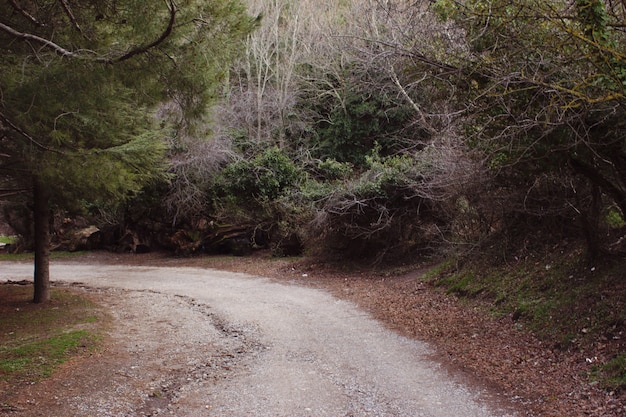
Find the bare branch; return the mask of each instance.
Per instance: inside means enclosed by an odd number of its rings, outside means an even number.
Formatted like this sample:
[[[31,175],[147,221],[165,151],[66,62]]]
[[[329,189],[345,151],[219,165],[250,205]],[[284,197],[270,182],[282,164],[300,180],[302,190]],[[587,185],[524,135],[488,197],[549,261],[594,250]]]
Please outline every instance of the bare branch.
[[[417,113],[421,120],[422,126],[426,129],[432,134],[436,132],[434,128],[429,124],[425,114],[419,106],[410,96],[404,87],[401,83],[397,75],[395,70],[391,67],[390,73],[392,80],[399,90],[403,96],[410,104]],[[423,80],[427,79],[425,75],[422,79]]]
[[[20,32],[0,22],[0,30],[5,32],[19,39],[22,39],[28,41],[33,41],[51,48],[59,54],[66,57],[75,58],[80,56],[70,51],[47,39],[34,35]]]
[[[15,1],[16,0],[9,0],[9,2],[14,9],[19,13],[21,14],[33,23],[38,26],[42,26],[44,25],[40,22],[33,16],[25,10],[18,5]]]
[[[69,5],[66,0],[60,0],[60,4],[61,3],[64,10],[72,23],[77,30],[82,34],[82,30],[75,17],[71,10]]]
[[[7,189],[0,189],[0,198],[4,198],[11,197],[17,195],[23,194],[29,190],[25,189],[17,189],[13,190]]]

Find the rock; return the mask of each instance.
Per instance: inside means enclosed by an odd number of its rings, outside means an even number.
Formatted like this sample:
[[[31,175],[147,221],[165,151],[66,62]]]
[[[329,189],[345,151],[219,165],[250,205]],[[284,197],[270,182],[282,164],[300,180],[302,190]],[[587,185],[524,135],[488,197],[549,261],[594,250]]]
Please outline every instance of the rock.
[[[91,250],[99,248],[101,241],[101,231],[95,226],[91,226],[74,231],[69,235],[69,239],[67,243],[67,249],[70,251]]]
[[[117,242],[115,250],[122,253],[147,253],[151,251],[151,245],[139,237],[134,231],[126,230],[124,234]]]

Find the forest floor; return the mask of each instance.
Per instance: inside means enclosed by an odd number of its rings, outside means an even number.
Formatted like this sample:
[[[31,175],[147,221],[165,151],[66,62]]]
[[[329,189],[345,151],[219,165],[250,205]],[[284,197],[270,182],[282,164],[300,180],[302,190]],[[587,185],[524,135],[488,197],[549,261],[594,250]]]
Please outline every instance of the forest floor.
[[[467,301],[448,294],[419,278],[431,265],[416,265],[390,269],[345,267],[320,263],[308,258],[273,258],[262,252],[249,257],[208,256],[189,258],[174,258],[163,254],[125,255],[106,253],[90,253],[74,258],[67,258],[64,262],[82,262],[176,267],[189,266],[238,272],[267,277],[279,282],[302,285],[324,290],[338,298],[347,300],[357,305],[388,328],[404,336],[429,343],[436,351],[436,359],[453,374],[491,389],[511,401],[528,416],[581,416],[614,417],[626,415],[626,395],[603,390],[590,377],[598,356],[604,353],[587,349],[565,350],[537,338],[520,323],[509,316],[496,317],[489,312],[489,306],[479,299]]]

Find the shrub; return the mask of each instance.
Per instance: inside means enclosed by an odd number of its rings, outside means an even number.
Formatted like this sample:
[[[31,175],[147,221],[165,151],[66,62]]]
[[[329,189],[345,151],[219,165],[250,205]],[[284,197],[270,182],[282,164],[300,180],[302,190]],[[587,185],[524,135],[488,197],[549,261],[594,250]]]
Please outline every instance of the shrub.
[[[293,248],[298,240],[297,232],[301,223],[298,219],[305,214],[294,200],[301,183],[305,180],[305,173],[282,151],[274,146],[249,159],[243,159],[230,163],[215,177],[209,195],[213,209],[211,213],[217,223],[242,230],[247,230],[247,232],[238,232],[240,236],[247,234],[252,244],[259,246],[272,246],[277,254],[292,254],[296,252]],[[290,248],[279,247],[288,244]]]
[[[368,256],[374,258],[389,255],[400,255],[430,245],[432,238],[432,225],[437,223],[434,207],[434,200],[427,198],[424,193],[427,187],[427,176],[422,172],[423,164],[410,155],[404,155],[381,158],[373,151],[366,159],[368,168],[363,174],[344,185],[318,204],[318,212],[309,234],[320,251],[324,253],[338,253],[349,256]]]
[[[236,203],[245,204],[277,199],[280,195],[297,185],[303,175],[300,169],[292,162],[288,156],[276,147],[273,147],[249,160],[244,159],[227,165],[216,178],[214,184],[214,189],[217,193],[218,198],[223,197],[233,198]]]

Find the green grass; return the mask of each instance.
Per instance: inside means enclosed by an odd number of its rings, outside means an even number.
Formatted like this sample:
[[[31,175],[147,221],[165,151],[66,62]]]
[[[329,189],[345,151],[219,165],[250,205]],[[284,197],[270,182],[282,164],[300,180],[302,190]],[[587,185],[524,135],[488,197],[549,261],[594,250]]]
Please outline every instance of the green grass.
[[[626,386],[626,353],[618,356],[602,367],[606,376],[603,381],[604,386],[609,389],[615,390]]]
[[[34,254],[31,252],[24,252],[26,253],[8,254],[4,253],[0,255],[0,261],[13,261],[34,260]],[[50,259],[64,259],[68,258],[79,257],[84,255],[88,252],[82,251],[71,252],[63,251],[54,251],[50,253]]]
[[[14,243],[17,239],[16,237],[12,236],[0,236],[0,243],[9,244],[10,244]]]
[[[95,336],[89,332],[82,330],[76,330],[65,333],[57,334],[48,338],[26,342],[21,342],[17,346],[0,348],[0,370],[13,378],[20,376],[26,376],[30,378],[47,377],[51,375],[56,367],[66,361],[77,349],[92,346],[95,340]]]
[[[7,381],[10,387],[17,389],[22,382],[32,382],[52,375],[57,367],[74,356],[83,354],[97,347],[100,337],[103,315],[97,306],[87,298],[67,289],[52,288],[52,302],[43,305],[31,303],[32,293],[32,286],[0,285],[0,364],[0,379]]]
[[[610,391],[623,390],[626,385],[626,354],[622,354],[617,356],[607,363],[603,365],[594,367],[594,368],[590,375],[591,379],[600,383],[603,388]]]

